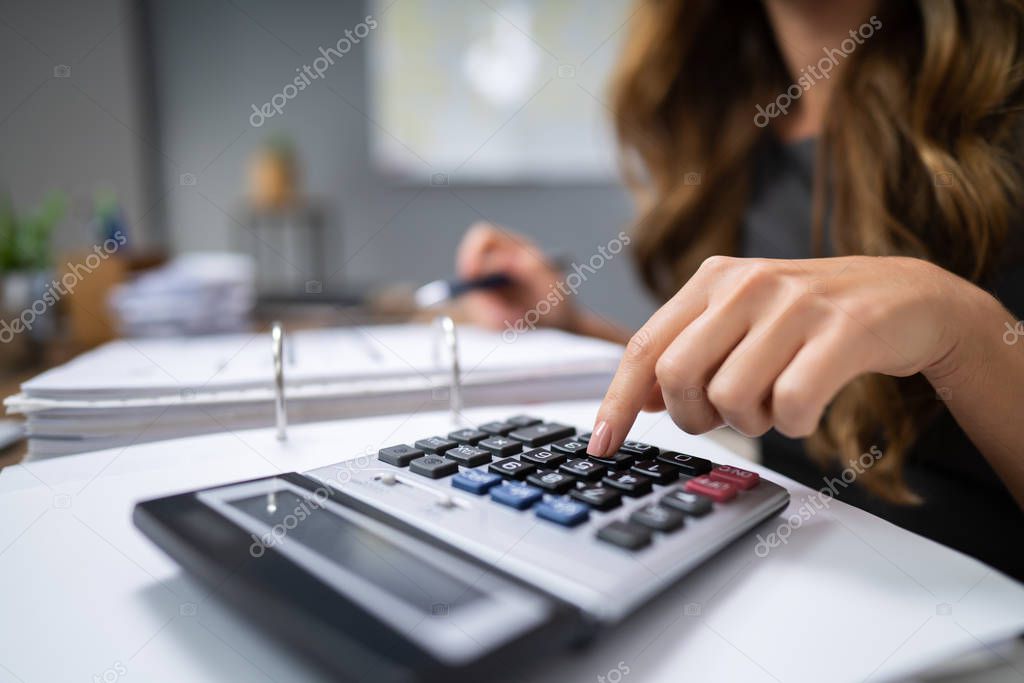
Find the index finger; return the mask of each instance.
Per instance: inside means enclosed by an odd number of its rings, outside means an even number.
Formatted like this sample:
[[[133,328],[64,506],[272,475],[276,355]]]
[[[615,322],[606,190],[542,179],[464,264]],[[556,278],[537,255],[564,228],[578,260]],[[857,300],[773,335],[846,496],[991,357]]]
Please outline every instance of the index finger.
[[[647,401],[656,382],[655,369],[658,359],[669,345],[706,307],[706,298],[694,287],[685,286],[676,295],[662,306],[630,339],[613,379],[599,409],[587,450],[588,454],[600,457],[613,455],[622,443],[637,416]]]

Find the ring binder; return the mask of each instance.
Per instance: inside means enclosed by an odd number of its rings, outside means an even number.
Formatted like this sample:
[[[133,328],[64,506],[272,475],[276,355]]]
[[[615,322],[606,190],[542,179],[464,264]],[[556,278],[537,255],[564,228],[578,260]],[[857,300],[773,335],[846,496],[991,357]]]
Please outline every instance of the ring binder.
[[[463,406],[463,400],[461,380],[461,369],[459,358],[456,324],[450,316],[444,315],[436,317],[435,321],[439,328],[439,335],[435,337],[434,350],[435,362],[440,365],[439,343],[438,338],[446,346],[450,360],[449,401],[450,405],[451,422],[456,425],[460,423]]]
[[[277,432],[276,436],[278,441],[285,441],[287,437],[286,433],[287,421],[284,381],[284,330],[281,322],[276,321],[272,323],[271,331],[274,375],[274,397],[276,426]]]

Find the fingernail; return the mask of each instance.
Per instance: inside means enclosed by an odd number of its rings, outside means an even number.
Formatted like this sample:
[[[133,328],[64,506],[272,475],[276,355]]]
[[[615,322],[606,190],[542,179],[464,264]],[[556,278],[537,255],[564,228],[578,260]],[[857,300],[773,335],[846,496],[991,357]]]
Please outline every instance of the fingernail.
[[[602,457],[610,444],[611,432],[608,424],[606,420],[601,420],[594,428],[587,449],[587,454]]]

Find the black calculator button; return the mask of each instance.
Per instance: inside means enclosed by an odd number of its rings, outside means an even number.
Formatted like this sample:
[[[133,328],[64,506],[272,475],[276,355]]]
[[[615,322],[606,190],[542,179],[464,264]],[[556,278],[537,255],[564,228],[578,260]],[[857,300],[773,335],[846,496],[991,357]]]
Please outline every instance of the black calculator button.
[[[631,453],[640,458],[652,458],[656,457],[660,454],[660,450],[655,446],[641,442],[632,440],[626,440],[620,447],[621,451]]]
[[[408,466],[410,462],[424,455],[422,450],[403,444],[401,444],[380,449],[378,456],[379,460],[388,464],[399,467],[404,467]]]
[[[479,430],[491,435],[498,436],[506,436],[517,427],[517,426],[508,422],[498,421],[494,421],[479,425]]]
[[[448,434],[448,438],[461,444],[475,445],[480,441],[487,438],[488,434],[476,429],[467,428],[454,431]]]
[[[519,456],[520,460],[531,462],[541,467],[550,468],[556,468],[567,460],[567,456],[563,453],[556,452],[545,448],[536,448],[523,453]]]
[[[458,445],[455,441],[439,436],[433,436],[427,438],[421,439],[415,442],[416,447],[428,453],[440,455]]]
[[[586,451],[587,444],[574,438],[566,438],[551,444],[550,448],[554,450],[559,451],[571,456],[582,454]]]
[[[652,488],[652,484],[650,479],[642,475],[631,472],[627,472],[614,471],[606,474],[602,480],[603,483],[622,492],[626,495],[633,497],[643,496],[651,492]]]
[[[576,436],[576,439],[588,444],[591,438],[592,434],[591,432],[585,432],[587,433],[580,434]]]
[[[560,470],[565,473],[586,480],[599,480],[607,470],[603,465],[586,458],[579,458],[577,459],[571,459],[561,465]]]
[[[597,537],[602,540],[626,549],[635,550],[642,548],[650,544],[651,540],[651,533],[648,529],[633,523],[621,521],[614,521],[601,528],[597,533]]]
[[[539,447],[574,435],[575,431],[573,427],[555,423],[542,423],[525,427],[517,428],[508,435],[518,440],[530,447]]]
[[[524,415],[520,414],[509,418],[505,421],[517,427],[527,427],[542,423],[542,420],[528,415]]]
[[[612,469],[621,470],[628,469],[635,461],[636,455],[622,451],[619,451],[611,456],[605,457],[589,456],[593,461],[603,464]]]
[[[659,503],[664,506],[672,508],[693,516],[701,516],[711,511],[712,507],[712,501],[708,498],[702,495],[685,491],[681,489],[676,489],[667,494],[660,499]]]
[[[520,452],[523,445],[519,442],[509,438],[500,436],[494,436],[481,441],[477,445],[477,447],[488,450],[496,456],[501,457],[507,457]]]
[[[468,467],[475,467],[489,463],[492,461],[492,455],[489,451],[469,445],[462,444],[445,452],[445,456],[459,464]]]
[[[575,487],[577,479],[566,474],[552,470],[536,471],[527,477],[527,482],[546,491],[560,494],[566,492]]]
[[[621,503],[621,495],[616,491],[608,487],[597,485],[589,485],[582,487],[570,490],[569,494],[572,498],[585,503],[598,510],[609,510],[618,507]]]
[[[427,455],[414,460],[410,464],[410,471],[417,474],[433,479],[441,478],[458,472],[458,464],[454,461],[438,455]]]
[[[634,511],[629,518],[630,522],[661,532],[671,532],[683,526],[684,518],[682,512],[658,505],[647,505]]]
[[[690,476],[697,476],[705,474],[711,471],[713,464],[708,460],[693,456],[671,451],[664,451],[657,459],[661,462],[671,465],[679,469],[681,473]]]
[[[523,480],[536,469],[535,465],[512,458],[505,459],[493,462],[489,466],[489,471],[500,475],[508,479]]]
[[[679,469],[652,459],[651,459],[638,461],[631,467],[631,471],[648,477],[652,479],[659,484],[667,484],[676,480],[679,475]]]

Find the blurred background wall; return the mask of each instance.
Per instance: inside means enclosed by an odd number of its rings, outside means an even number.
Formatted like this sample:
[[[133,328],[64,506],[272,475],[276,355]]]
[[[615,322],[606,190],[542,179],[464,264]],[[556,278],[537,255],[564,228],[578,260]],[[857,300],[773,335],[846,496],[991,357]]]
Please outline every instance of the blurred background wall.
[[[605,80],[628,21],[627,3],[574,3],[395,0],[364,2],[237,0],[92,0],[75,3],[3,0],[0,4],[0,62],[4,86],[0,102],[0,186],[18,203],[35,203],[55,186],[68,192],[73,210],[58,233],[61,244],[89,243],[92,238],[81,227],[98,188],[115,191],[137,242],[181,252],[237,248],[250,229],[246,197],[254,156],[272,140],[286,139],[295,158],[302,192],[325,210],[326,291],[398,281],[421,282],[452,274],[454,249],[467,226],[477,220],[492,220],[534,237],[547,251],[583,261],[630,223],[633,208],[607,160],[614,156],[609,135],[592,135],[596,120],[607,115]],[[625,253],[587,281],[579,295],[587,306],[630,325],[640,325],[652,309]],[[369,15],[380,24],[261,125],[253,125],[253,105],[263,105]],[[461,166],[445,153],[447,139],[460,154],[468,144],[472,153]],[[468,102],[456,99],[475,78],[484,94]],[[444,102],[475,118],[452,121]],[[423,106],[433,92],[435,107]],[[410,75],[410,64],[425,71]],[[533,76],[522,79],[523,64]]]

